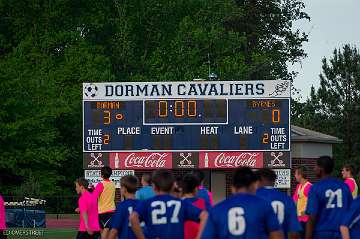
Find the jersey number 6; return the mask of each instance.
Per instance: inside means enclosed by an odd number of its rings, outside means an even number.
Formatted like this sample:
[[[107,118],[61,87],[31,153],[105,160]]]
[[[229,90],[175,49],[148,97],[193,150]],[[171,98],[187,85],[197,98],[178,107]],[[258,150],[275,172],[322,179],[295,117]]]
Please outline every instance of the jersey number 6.
[[[245,231],[246,225],[244,215],[244,209],[241,207],[233,207],[235,208],[231,208],[228,212],[228,229],[231,234],[235,236],[237,236],[242,235]]]

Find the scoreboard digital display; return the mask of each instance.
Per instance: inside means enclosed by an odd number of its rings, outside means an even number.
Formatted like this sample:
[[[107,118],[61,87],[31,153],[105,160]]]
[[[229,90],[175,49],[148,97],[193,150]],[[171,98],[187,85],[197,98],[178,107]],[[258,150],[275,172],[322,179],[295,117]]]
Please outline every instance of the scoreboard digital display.
[[[187,151],[290,151],[290,81],[249,81],[247,82],[189,82],[127,83],[123,82],[115,83],[84,83],[83,116],[83,152],[139,152],[164,151],[168,152]]]

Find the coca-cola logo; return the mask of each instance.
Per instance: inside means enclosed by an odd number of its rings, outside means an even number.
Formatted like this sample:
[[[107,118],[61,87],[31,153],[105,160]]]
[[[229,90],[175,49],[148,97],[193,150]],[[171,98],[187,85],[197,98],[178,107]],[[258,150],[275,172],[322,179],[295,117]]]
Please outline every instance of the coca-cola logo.
[[[251,167],[256,167],[257,165],[258,158],[260,154],[261,153],[240,153],[237,155],[228,155],[225,153],[221,153],[215,158],[214,163],[215,167],[227,167],[231,168],[236,167],[246,167],[244,166]]]
[[[166,168],[168,167],[167,162],[169,155],[168,153],[157,153],[141,154],[131,153],[125,157],[124,163],[126,168]]]

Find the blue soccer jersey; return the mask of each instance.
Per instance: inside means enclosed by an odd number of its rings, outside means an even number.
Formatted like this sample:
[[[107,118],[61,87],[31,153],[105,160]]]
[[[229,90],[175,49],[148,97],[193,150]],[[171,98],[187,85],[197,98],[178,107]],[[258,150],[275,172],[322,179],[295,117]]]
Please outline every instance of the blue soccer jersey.
[[[117,229],[118,233],[118,239],[136,239],[136,237],[133,232],[131,228],[131,226],[129,222],[129,216],[133,211],[139,203],[141,201],[134,199],[128,199],[124,201],[117,204],[115,213],[114,214],[111,221],[111,227]]]
[[[145,222],[147,230],[147,238],[150,239],[154,238],[161,239],[184,239],[184,224],[186,220],[195,221],[199,221],[201,210],[187,202],[183,200],[174,197],[170,195],[166,194],[167,195],[158,195],[154,197],[141,202],[134,211],[138,213],[140,220]]]
[[[319,235],[322,233],[327,233],[329,232],[333,234],[339,233],[339,229],[343,217],[349,208],[351,204],[353,199],[348,186],[341,181],[335,178],[328,178],[320,180],[318,183],[313,184],[312,188],[310,190],[308,198],[306,213],[308,215],[316,216],[316,222],[314,231],[315,235]]]
[[[266,201],[254,195],[243,193],[238,193],[214,206],[210,211],[208,220],[201,238],[206,239],[220,238],[225,239],[267,239],[270,232],[276,231],[280,231],[281,229],[276,216],[270,204]]]
[[[358,198],[354,200],[350,208],[343,218],[341,225],[347,226],[349,228],[350,234],[350,238],[360,238],[360,197],[358,197]]]
[[[281,226],[284,233],[286,239],[288,238],[288,232],[298,232],[302,230],[299,222],[297,216],[297,211],[293,199],[284,193],[277,190],[278,189],[264,187],[257,189],[256,195],[262,198],[270,203],[273,208]]]

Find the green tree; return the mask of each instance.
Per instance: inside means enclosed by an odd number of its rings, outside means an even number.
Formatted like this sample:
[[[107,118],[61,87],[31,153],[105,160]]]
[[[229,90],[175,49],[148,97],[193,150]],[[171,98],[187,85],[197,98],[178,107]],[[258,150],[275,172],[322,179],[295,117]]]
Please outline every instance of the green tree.
[[[208,54],[210,58],[212,70],[217,73],[222,80],[283,79],[292,79],[293,75],[287,71],[286,62],[295,62],[306,56],[301,47],[307,36],[299,31],[292,29],[292,22],[309,18],[303,11],[304,5],[300,0],[233,1],[186,0],[165,1],[151,0],[116,0],[112,1],[100,0],[60,0],[56,1],[28,0],[0,0],[0,7],[0,192],[10,194],[21,185],[29,185],[23,182],[39,182],[38,188],[44,197],[60,193],[71,194],[74,179],[82,174],[82,124],[81,99],[83,82],[112,81],[168,81],[191,80],[195,78],[206,78],[208,71]]]
[[[322,61],[322,72],[320,75],[320,86],[318,90],[312,89],[310,99],[300,107],[301,114],[294,118],[296,123],[336,136],[343,140],[343,144],[336,147],[335,156],[341,160],[340,162],[348,161],[356,164],[360,162],[359,152],[360,154],[360,106],[360,55],[359,50],[355,47],[347,44],[340,49],[335,49],[332,56],[329,60],[325,58]]]

